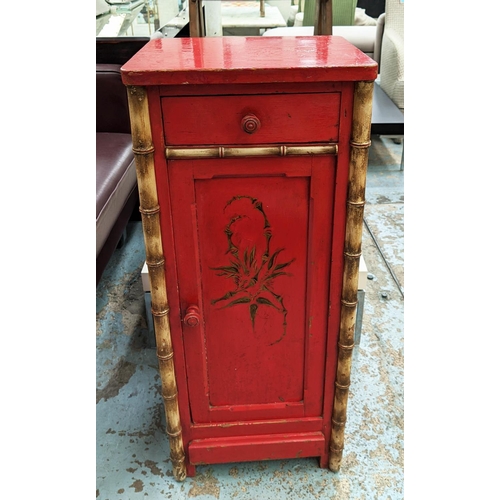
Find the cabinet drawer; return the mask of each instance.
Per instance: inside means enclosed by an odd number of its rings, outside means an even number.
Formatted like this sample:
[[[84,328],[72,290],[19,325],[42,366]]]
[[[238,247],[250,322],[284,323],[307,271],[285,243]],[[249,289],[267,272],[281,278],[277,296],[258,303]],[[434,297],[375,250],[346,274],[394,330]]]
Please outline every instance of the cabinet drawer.
[[[340,92],[326,93],[257,95],[162,97],[162,110],[164,131],[166,144],[173,145],[244,144],[331,142],[338,141],[340,110]]]

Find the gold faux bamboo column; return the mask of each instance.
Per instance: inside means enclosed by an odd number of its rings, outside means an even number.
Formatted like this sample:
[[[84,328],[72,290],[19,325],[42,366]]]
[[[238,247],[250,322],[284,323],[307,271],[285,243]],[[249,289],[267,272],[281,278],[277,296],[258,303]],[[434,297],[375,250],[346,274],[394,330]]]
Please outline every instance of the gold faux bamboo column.
[[[332,429],[331,434],[329,468],[335,472],[339,470],[344,446],[344,436],[351,368],[352,352],[354,344],[355,317],[357,300],[359,262],[361,251],[364,206],[365,202],[366,171],[368,162],[368,151],[370,144],[371,118],[373,89],[373,82],[359,82],[355,84],[350,156],[344,256],[343,282],[341,296],[341,311],[339,341],[339,353],[335,386],[335,393],[332,418]]]
[[[179,481],[186,479],[186,469],[176,385],[169,318],[169,308],[166,287],[163,250],[159,219],[159,208],[154,167],[154,153],[146,89],[138,86],[127,86],[130,112],[133,149],[135,157],[138,185],[147,263],[151,287],[152,314],[153,314],[162,389],[171,453],[170,455],[173,466],[174,478]]]

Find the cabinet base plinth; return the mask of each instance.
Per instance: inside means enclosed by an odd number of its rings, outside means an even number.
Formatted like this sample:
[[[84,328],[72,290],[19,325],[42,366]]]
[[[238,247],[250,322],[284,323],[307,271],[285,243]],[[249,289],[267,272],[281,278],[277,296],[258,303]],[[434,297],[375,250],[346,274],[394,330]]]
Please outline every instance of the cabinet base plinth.
[[[250,461],[271,460],[292,458],[321,457],[325,454],[325,438],[322,432],[313,432],[309,433],[281,434],[225,438],[213,438],[192,441],[189,445],[189,461],[193,465]]]

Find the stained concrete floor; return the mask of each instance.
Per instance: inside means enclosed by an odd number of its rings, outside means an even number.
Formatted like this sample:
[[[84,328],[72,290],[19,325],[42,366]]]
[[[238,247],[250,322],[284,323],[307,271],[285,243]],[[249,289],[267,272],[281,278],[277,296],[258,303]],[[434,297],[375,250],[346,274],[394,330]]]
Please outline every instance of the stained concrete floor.
[[[129,223],[127,243],[115,252],[96,291],[96,498],[104,500],[150,499],[245,500],[318,499],[403,499],[404,456],[403,404],[404,360],[403,341],[404,275],[403,231],[404,208],[404,172],[399,170],[402,147],[389,138],[373,136],[370,152],[367,180],[363,251],[370,278],[367,284],[361,342],[354,352],[343,461],[340,472],[336,474],[318,467],[316,459],[301,459],[215,465],[197,467],[197,476],[178,483],[172,477],[155,349],[150,347],[140,272],[145,259],[141,222]]]

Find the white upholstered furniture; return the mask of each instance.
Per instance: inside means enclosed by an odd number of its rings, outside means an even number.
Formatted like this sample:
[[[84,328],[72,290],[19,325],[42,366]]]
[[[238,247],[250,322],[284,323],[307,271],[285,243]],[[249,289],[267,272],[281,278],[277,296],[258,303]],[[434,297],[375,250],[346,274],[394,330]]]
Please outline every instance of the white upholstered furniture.
[[[400,0],[386,0],[385,14],[382,14],[384,23],[383,30],[381,30],[382,41],[381,42],[381,50],[379,62],[380,86],[394,103],[401,109],[404,109],[404,3]]]

